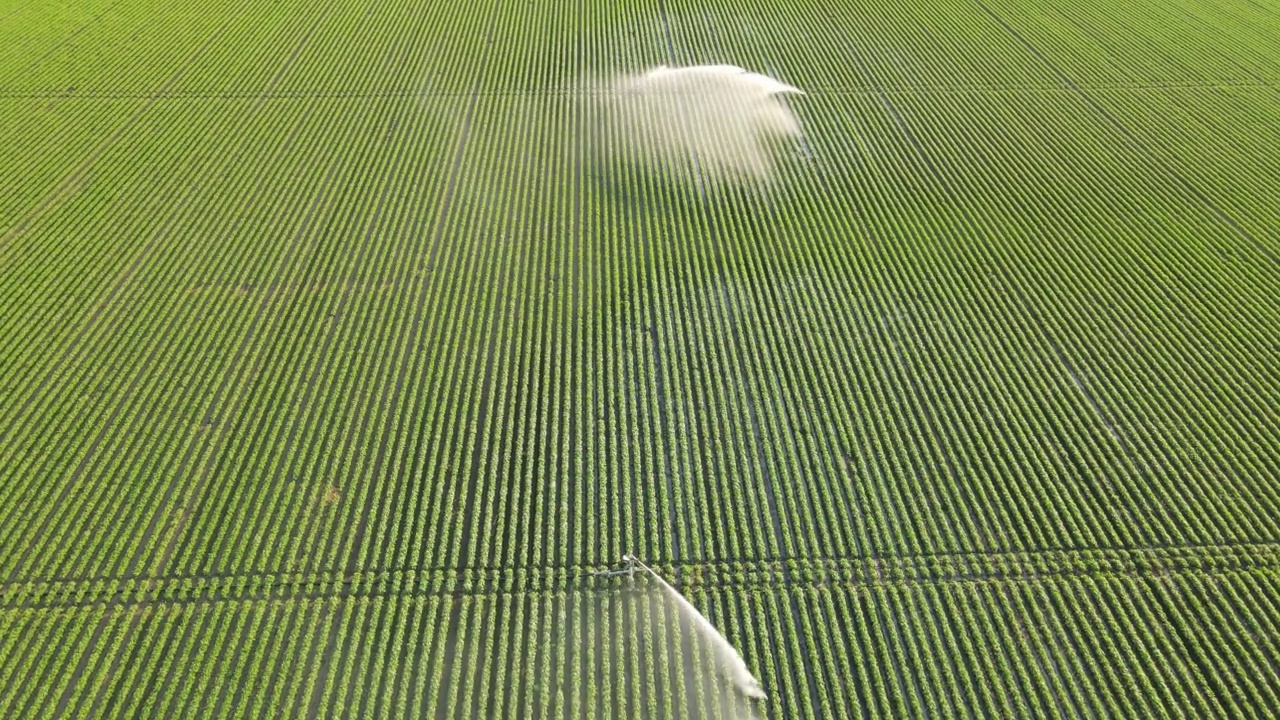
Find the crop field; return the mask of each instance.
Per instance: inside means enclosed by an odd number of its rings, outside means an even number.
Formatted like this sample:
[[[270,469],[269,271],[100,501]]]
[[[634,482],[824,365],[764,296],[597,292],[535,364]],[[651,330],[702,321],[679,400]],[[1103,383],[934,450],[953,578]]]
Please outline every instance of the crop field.
[[[1270,0],[486,0],[474,4],[404,0],[0,0],[0,718],[687,718],[1266,717],[1280,707],[1280,7]],[[779,148],[770,187],[710,186],[695,154],[669,178],[592,157],[642,139],[594,131],[590,80],[664,65],[735,64],[805,90],[785,99],[803,134]],[[736,647],[769,696],[747,704],[706,669],[711,658],[644,577],[592,577],[630,552],[658,570]]]

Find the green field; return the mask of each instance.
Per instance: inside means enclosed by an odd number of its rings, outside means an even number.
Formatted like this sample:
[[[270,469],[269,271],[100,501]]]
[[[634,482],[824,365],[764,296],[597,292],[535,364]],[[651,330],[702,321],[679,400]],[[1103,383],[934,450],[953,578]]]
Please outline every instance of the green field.
[[[209,0],[0,0],[0,718],[694,718],[693,704],[719,702],[711,683],[681,671],[700,650],[665,632],[669,611],[622,580],[583,577],[633,552],[660,570],[727,635],[770,695],[754,716],[790,720],[868,717],[1266,717],[1280,704],[1280,5],[1272,0],[528,0],[474,3]],[[707,191],[691,158],[684,182],[659,182],[633,167],[591,164],[583,77],[697,63],[733,63],[796,85],[805,141],[785,152],[775,192]]]

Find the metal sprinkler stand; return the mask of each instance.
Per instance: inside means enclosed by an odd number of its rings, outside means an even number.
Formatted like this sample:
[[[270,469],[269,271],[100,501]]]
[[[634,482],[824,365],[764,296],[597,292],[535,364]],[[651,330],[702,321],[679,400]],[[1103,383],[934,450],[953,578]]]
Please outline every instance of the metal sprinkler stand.
[[[590,573],[590,577],[609,577],[623,575],[627,575],[629,579],[634,579],[634,575],[638,562],[632,555],[627,555],[622,558],[623,567],[619,569],[609,569]]]

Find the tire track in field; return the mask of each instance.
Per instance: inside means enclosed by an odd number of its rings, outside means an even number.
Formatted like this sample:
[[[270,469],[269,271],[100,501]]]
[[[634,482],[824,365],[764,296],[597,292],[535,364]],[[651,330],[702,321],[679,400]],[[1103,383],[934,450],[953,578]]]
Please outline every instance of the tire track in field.
[[[1136,578],[1196,577],[1280,572],[1280,541],[1239,546],[1192,545],[1163,549],[1142,548],[1076,552],[1000,553],[974,552],[879,558],[843,556],[791,560],[709,561],[658,569],[684,587],[702,589],[773,587],[873,587],[987,583],[1034,583],[1057,578],[1131,577]],[[0,601],[0,608],[33,610],[91,607],[102,604],[118,607],[157,607],[326,598],[431,597],[457,597],[512,593],[533,595],[600,588],[604,582],[589,575],[598,568],[578,566],[509,567],[458,573],[454,567],[439,567],[389,569],[378,577],[360,579],[313,577],[291,580],[274,576],[271,582],[259,582],[264,576],[237,576],[224,583],[200,586],[193,582],[152,580],[149,592],[118,584],[31,591]]]
[[[901,563],[910,566],[935,564],[976,563],[987,566],[1014,565],[1029,567],[1047,567],[1075,565],[1085,562],[1128,562],[1127,558],[1148,558],[1132,562],[1176,564],[1184,558],[1266,555],[1280,551],[1280,538],[1201,543],[1161,543],[1085,546],[1039,547],[1010,550],[972,550],[898,554],[870,553],[841,553],[793,557],[789,560],[775,556],[741,556],[733,558],[688,558],[679,568],[693,568],[753,571],[789,562],[801,565],[822,565],[826,563],[851,563],[860,566],[891,567]],[[113,576],[55,577],[24,580],[0,599],[0,607],[32,607],[29,596],[54,594],[85,596],[84,603],[92,603],[93,587],[126,582],[125,578]],[[132,578],[137,582],[158,585],[172,584],[180,586],[196,584],[258,586],[258,581],[283,576],[280,570],[151,575]],[[478,565],[465,570],[482,577],[525,571],[577,575],[596,571],[600,567],[592,565],[550,563],[533,566],[506,564]],[[277,585],[302,586],[333,584],[351,585],[353,581],[337,569],[303,574],[298,581],[278,581]],[[390,566],[379,570],[383,578],[411,573],[424,576],[445,574],[458,568],[451,564]]]
[[[475,443],[467,486],[463,524],[468,525],[473,507],[482,443],[485,436],[484,425],[490,400],[493,366],[499,332],[496,321],[488,339],[485,366],[477,415]],[[448,701],[453,687],[455,652],[460,634],[464,604],[456,601],[450,607],[443,634],[445,653],[442,664],[442,683],[435,715],[439,720],[447,720]],[[463,165],[463,155],[480,95],[474,93],[469,101],[464,124],[460,134],[448,185],[434,235],[429,267],[435,267],[436,255],[449,215],[449,211]],[[472,87],[477,89],[492,54],[493,35],[498,15],[499,1],[495,0],[490,8],[485,46]],[[463,567],[470,560],[471,548],[470,538],[463,534],[459,551],[459,567]],[[367,506],[361,517],[358,539],[362,542],[370,510]],[[501,312],[502,288],[492,306],[495,320]],[[404,374],[410,364],[405,363],[397,380],[397,392],[401,388]],[[359,542],[353,545],[352,564],[358,559]],[[411,337],[416,340],[416,333],[422,322],[414,323]],[[461,588],[462,582],[459,578],[455,593]],[[379,457],[381,461],[384,448],[380,448]],[[308,719],[314,718],[315,714],[308,712]]]
[[[457,568],[462,569],[469,567],[473,561],[474,545],[472,541],[473,517],[479,499],[480,469],[484,452],[486,434],[485,429],[491,402],[495,358],[498,353],[497,347],[502,325],[503,302],[506,297],[507,274],[515,263],[510,258],[498,257],[491,261],[499,265],[498,288],[489,303],[491,313],[485,364],[478,406],[475,417],[476,436],[470,453],[471,457],[468,475],[465,487],[462,512],[458,521],[458,533],[459,543]]]
[[[426,266],[434,269],[436,265],[436,253],[439,247],[457,188],[459,171],[479,96],[473,94],[466,110],[458,135],[447,182],[436,217],[435,228],[432,233],[431,250]],[[368,527],[368,519],[372,512],[373,497],[368,496],[359,517],[353,537],[352,548],[343,569],[349,575],[358,571],[358,564]],[[388,418],[382,437],[388,437],[394,418],[394,409],[399,404],[410,364],[403,362],[396,377],[396,382],[390,394]],[[385,441],[379,446],[372,473],[375,477],[384,465],[388,445]],[[409,340],[405,345],[409,352],[413,352],[423,320],[419,318],[410,328]],[[429,273],[424,275],[422,289],[427,289],[433,276]]]

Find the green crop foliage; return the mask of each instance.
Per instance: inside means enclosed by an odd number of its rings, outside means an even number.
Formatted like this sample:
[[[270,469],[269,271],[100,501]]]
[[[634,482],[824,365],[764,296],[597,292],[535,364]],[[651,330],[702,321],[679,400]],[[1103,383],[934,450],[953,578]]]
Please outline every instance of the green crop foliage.
[[[1267,717],[1280,702],[1280,437],[1280,11],[1260,0],[872,0],[606,0],[455,3],[0,0],[0,679],[0,717],[455,718]],[[667,178],[615,159],[658,141],[599,124],[604,80],[660,65],[735,64],[805,90],[786,99],[803,132],[778,148],[775,181],[767,189],[716,184],[708,155],[677,156]],[[709,669],[714,654],[644,578],[586,576],[630,553],[652,564],[738,649],[769,698],[750,702]],[[723,141],[734,127],[728,116],[698,140]]]

